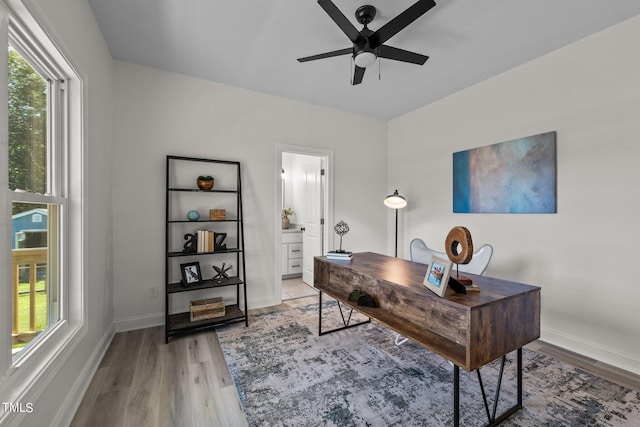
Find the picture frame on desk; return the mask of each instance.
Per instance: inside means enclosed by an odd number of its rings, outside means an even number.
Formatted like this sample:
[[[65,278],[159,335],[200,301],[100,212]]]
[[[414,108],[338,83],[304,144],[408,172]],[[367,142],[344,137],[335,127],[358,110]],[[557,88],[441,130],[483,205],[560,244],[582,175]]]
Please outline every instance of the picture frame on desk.
[[[182,285],[185,287],[196,284],[202,281],[202,277],[199,262],[192,262],[190,263],[185,263],[180,265],[180,269],[182,278]]]
[[[451,270],[452,263],[448,260],[436,256],[432,256],[427,273],[423,282],[424,286],[425,286],[440,297],[443,297],[446,291]]]

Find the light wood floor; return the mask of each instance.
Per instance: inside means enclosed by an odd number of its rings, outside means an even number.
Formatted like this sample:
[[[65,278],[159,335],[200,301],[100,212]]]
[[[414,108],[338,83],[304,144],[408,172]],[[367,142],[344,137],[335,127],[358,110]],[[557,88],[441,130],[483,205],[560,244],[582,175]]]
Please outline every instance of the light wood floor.
[[[589,372],[597,376],[631,389],[640,391],[640,376],[593,359],[538,340],[525,347],[533,350]]]
[[[180,426],[226,426],[235,427],[247,425],[233,382],[225,362],[216,333],[204,333],[172,339],[168,344],[164,344],[163,326],[116,334],[82,401],[71,426],[83,427],[88,426],[161,426],[173,427]],[[635,390],[640,390],[640,377],[582,356],[536,341],[526,347],[558,359]],[[282,305],[250,311],[251,315],[310,304],[319,301],[317,296],[285,301]]]
[[[116,334],[84,397],[71,425],[80,427],[91,426],[235,426],[247,426],[246,420],[238,400],[237,393],[224,359],[216,333],[204,333],[176,338],[164,345],[164,326]]]
[[[310,296],[314,296],[318,295],[318,290],[313,287],[306,284],[301,277],[299,278],[286,279],[282,280],[282,301],[286,301]]]

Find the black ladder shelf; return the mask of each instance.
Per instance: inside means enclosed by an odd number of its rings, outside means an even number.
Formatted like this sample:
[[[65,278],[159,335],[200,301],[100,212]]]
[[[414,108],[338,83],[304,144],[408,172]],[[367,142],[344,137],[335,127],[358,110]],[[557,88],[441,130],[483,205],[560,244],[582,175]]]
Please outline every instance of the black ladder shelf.
[[[184,334],[195,333],[216,328],[222,325],[244,321],[248,327],[243,215],[242,202],[241,169],[240,162],[168,155],[166,159],[166,219],[165,242],[165,344],[172,337]],[[172,307],[172,300],[177,300],[173,305],[184,304],[185,296],[194,291],[210,290],[211,296],[217,296],[226,289],[235,287],[235,301],[224,301],[224,316],[192,321],[190,310],[185,311],[183,307]],[[207,252],[185,253],[183,249],[185,233],[192,234],[194,227],[198,229],[204,227],[224,229],[231,241],[235,241],[236,246]],[[221,279],[208,279],[203,272],[200,280],[185,286],[181,279],[180,265],[199,261],[212,261],[216,258],[235,261],[234,275]],[[185,207],[199,202],[220,199],[230,209],[232,218],[218,219],[209,219],[208,213],[196,220],[189,220],[186,216]],[[205,170],[210,171],[215,180],[212,190],[200,190],[196,185],[196,179]],[[222,188],[216,188],[217,181],[215,174],[219,172],[226,177]]]

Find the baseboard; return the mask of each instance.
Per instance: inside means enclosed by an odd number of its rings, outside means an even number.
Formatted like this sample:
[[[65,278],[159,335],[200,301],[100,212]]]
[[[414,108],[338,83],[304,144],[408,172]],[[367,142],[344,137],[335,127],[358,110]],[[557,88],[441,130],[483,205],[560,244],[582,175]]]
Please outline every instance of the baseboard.
[[[164,325],[165,321],[164,313],[154,313],[154,314],[126,317],[128,318],[117,319],[114,321],[115,329],[115,333],[142,329]],[[258,300],[251,300],[248,305],[248,309],[252,309],[268,307],[277,305],[282,302],[273,298],[265,298]],[[178,312],[188,311],[190,307],[178,307],[173,311]]]
[[[119,319],[114,320],[115,329],[115,333],[142,329],[164,325],[165,319],[164,313],[156,313],[147,315],[135,316]]]
[[[95,374],[114,336],[114,328],[112,324],[106,331],[77,378],[53,420],[50,426],[68,426],[70,425]]]
[[[593,342],[586,340],[555,330],[547,328],[541,328],[541,340],[548,343],[596,360],[632,373],[640,376],[640,360],[636,356]]]

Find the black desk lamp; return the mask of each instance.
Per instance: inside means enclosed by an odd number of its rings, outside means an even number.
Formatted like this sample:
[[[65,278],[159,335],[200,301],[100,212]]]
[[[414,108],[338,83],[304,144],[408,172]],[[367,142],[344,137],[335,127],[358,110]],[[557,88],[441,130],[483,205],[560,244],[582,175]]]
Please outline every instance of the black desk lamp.
[[[397,257],[398,241],[398,210],[403,208],[407,206],[407,200],[397,192],[399,191],[397,190],[392,194],[387,196],[384,200],[384,204],[388,207],[396,210],[395,217],[395,257]]]

